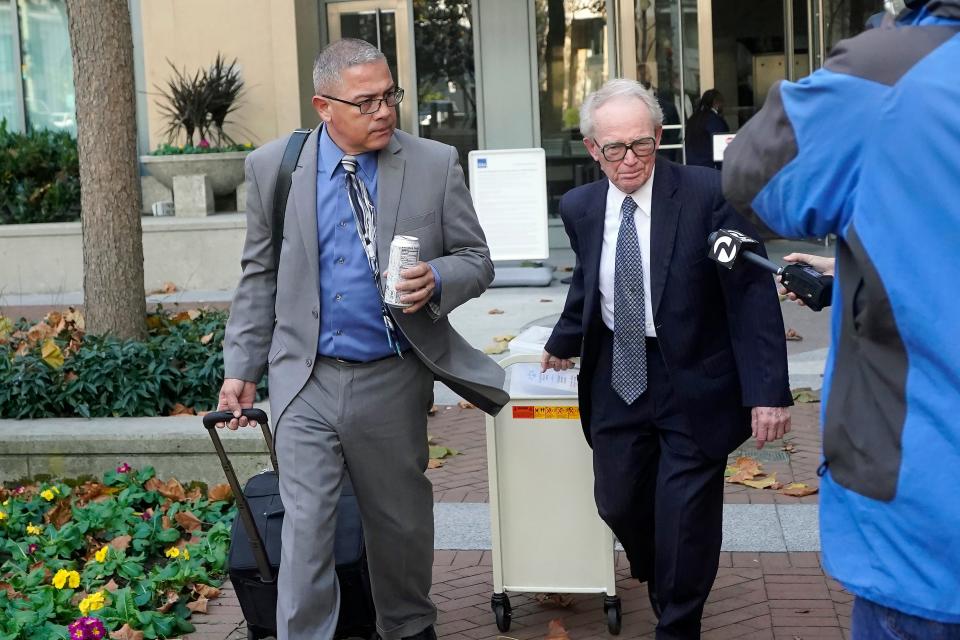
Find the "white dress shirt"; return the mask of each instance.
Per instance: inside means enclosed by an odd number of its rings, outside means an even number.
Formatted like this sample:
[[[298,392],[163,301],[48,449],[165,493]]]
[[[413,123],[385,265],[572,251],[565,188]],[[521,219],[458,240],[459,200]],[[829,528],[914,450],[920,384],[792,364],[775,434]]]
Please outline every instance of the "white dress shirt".
[[[650,239],[653,175],[651,171],[651,176],[644,185],[632,194],[627,194],[621,191],[611,182],[608,187],[599,275],[599,285],[601,297],[601,315],[606,326],[613,332],[615,302],[614,298],[616,249],[621,220],[621,206],[627,195],[631,196],[638,206],[634,214],[634,219],[640,244],[642,259],[646,325],[646,336],[655,338],[656,332],[653,319],[650,268]]]

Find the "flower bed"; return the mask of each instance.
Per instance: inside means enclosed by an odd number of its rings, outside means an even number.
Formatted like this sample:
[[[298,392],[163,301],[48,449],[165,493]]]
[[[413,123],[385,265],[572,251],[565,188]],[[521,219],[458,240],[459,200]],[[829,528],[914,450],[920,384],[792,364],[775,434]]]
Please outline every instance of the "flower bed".
[[[0,316],[0,418],[88,417],[176,415],[213,409],[224,374],[222,348],[227,312],[219,310],[192,310],[173,313],[162,310],[147,316],[148,337],[146,341],[121,340],[108,336],[86,336],[82,315],[72,309],[65,313],[53,312],[43,321],[32,325],[25,321],[14,322]],[[261,396],[266,388],[263,382]]]
[[[186,489],[175,479],[160,482],[151,467],[138,471],[125,464],[98,480],[70,486],[63,481],[0,489],[0,640],[40,640],[47,639],[98,640],[106,635],[121,640],[174,637],[192,631],[191,616],[205,612],[208,600],[219,596],[218,587],[225,573],[231,523],[235,513],[227,485],[218,485],[205,492],[199,485]]]

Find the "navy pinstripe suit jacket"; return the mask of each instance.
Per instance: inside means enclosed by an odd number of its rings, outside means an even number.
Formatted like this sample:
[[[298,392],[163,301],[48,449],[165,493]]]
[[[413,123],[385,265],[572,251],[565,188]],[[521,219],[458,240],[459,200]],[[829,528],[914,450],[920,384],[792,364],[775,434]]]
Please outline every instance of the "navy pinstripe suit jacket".
[[[750,436],[750,408],[756,406],[791,406],[783,320],[772,276],[746,264],[729,271],[707,258],[707,235],[718,228],[734,228],[756,238],[758,231],[723,200],[719,171],[707,168],[682,166],[659,157],[654,176],[651,221],[651,282],[653,314],[661,351],[669,372],[670,380],[703,451],[712,457],[723,458]],[[564,310],[545,349],[557,357],[581,356],[579,396],[584,433],[590,442],[591,404],[605,399],[591,397],[589,381],[594,373],[603,325],[600,309],[599,272],[608,182],[606,178],[568,191],[561,200],[560,213],[577,260]]]

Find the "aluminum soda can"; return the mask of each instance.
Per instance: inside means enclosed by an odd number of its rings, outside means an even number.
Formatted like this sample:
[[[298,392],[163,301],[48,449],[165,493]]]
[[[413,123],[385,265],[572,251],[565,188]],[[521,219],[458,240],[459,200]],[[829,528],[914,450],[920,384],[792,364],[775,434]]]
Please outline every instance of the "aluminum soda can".
[[[391,243],[384,295],[384,303],[396,307],[409,307],[413,304],[400,302],[401,293],[394,288],[401,280],[400,272],[417,264],[419,260],[420,243],[417,237],[400,235],[394,237]]]

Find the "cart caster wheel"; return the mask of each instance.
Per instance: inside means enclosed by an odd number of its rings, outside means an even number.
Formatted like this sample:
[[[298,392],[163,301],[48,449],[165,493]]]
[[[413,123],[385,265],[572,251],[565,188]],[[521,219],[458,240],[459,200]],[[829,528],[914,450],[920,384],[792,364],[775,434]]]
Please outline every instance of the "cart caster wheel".
[[[512,617],[512,608],[508,596],[504,593],[494,593],[491,599],[491,607],[495,615],[497,627],[500,631],[505,633],[510,629]]]
[[[622,620],[621,601],[618,596],[611,597],[607,596],[604,601],[604,609],[606,616],[609,633],[613,635],[619,635],[622,627]]]

